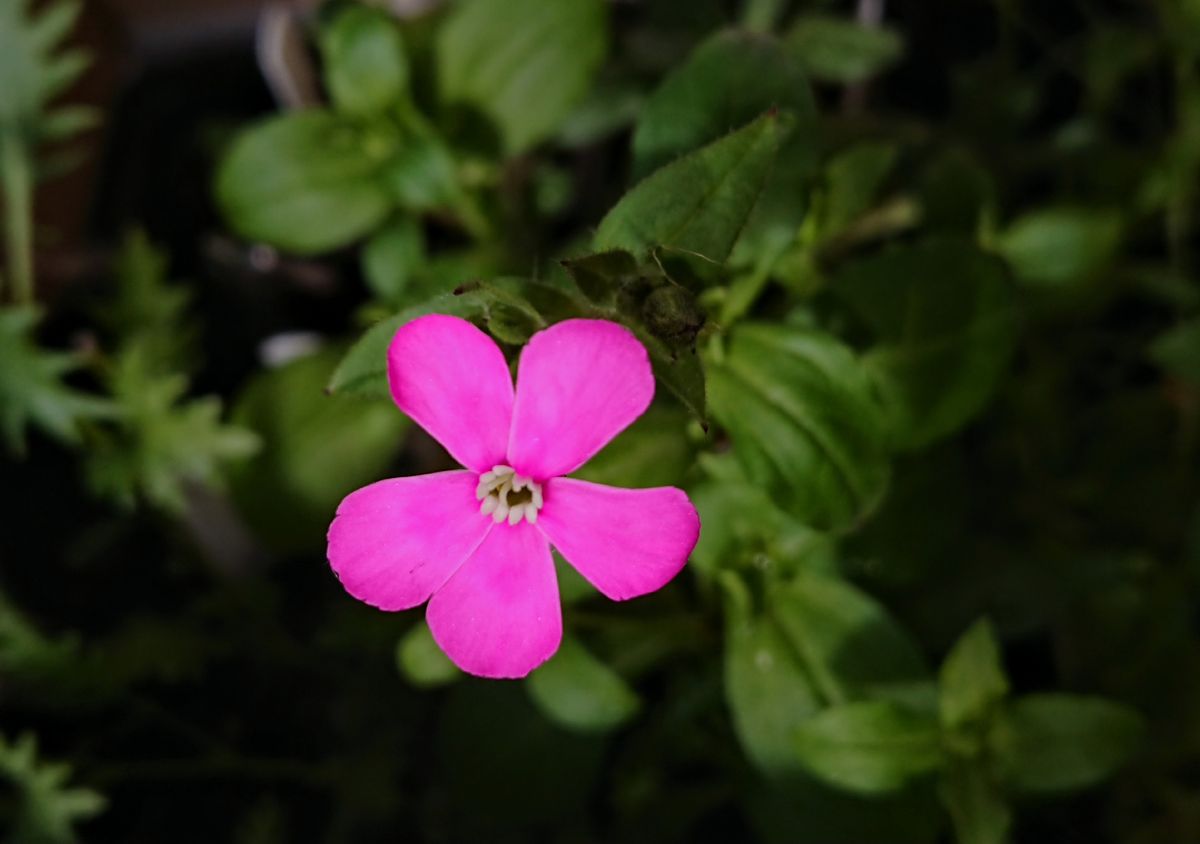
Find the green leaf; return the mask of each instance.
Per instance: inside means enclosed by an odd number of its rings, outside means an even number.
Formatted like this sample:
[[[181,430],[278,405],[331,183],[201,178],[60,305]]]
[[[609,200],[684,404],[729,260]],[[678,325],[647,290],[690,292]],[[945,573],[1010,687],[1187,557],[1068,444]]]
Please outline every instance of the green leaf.
[[[863,696],[886,695],[904,697],[915,692],[918,697],[929,674],[919,650],[909,634],[901,628],[882,605],[849,583],[833,577],[802,573],[788,583],[777,585],[771,592],[768,599],[776,618],[826,701],[836,703]]]
[[[876,506],[886,488],[890,465],[884,446],[883,412],[874,397],[867,373],[852,351],[828,335],[806,329],[763,324],[746,324],[734,329],[725,359],[709,367],[709,397],[715,417],[729,430],[736,453],[751,480],[764,485],[782,508],[815,527],[842,530],[853,526]]]
[[[1058,207],[1037,210],[1026,214],[1014,221],[999,237],[996,245],[999,252],[1011,265],[1017,278],[1031,287],[1048,288],[1066,288],[1086,282],[1107,267],[1119,247],[1122,225],[1120,214],[1112,210],[1089,208]]]
[[[768,614],[754,615],[748,606],[748,597],[735,594],[726,602],[725,668],[725,694],[740,743],[754,764],[769,775],[793,774],[801,768],[793,748],[794,737],[799,727],[821,706],[818,694],[792,647],[773,617]],[[746,588],[736,579],[721,581],[739,593]]]
[[[451,152],[442,139],[424,127],[416,127],[405,135],[404,141],[386,168],[385,179],[395,199],[401,207],[414,212],[421,212],[461,205],[461,195],[456,163]]]
[[[659,402],[654,404],[628,428],[621,433],[573,475],[582,479],[614,486],[637,488],[680,485],[685,474],[692,467],[695,450],[685,434],[689,416],[683,409]]]
[[[372,132],[323,110],[310,110],[272,117],[245,130],[234,142],[218,166],[215,195],[228,223],[242,236],[300,254],[312,254],[332,250],[359,239],[381,224],[395,205],[382,175],[384,166],[394,153],[397,141],[377,131]]]
[[[89,789],[66,786],[72,770],[68,765],[43,763],[37,757],[36,738],[27,732],[11,744],[0,734],[0,777],[8,781],[17,794],[17,813],[10,840],[24,844],[72,844],[78,840],[74,832],[74,825],[101,813],[107,802],[100,794]]]
[[[1034,694],[1017,699],[1010,708],[996,737],[996,751],[1007,783],[1019,791],[1040,793],[1076,790],[1091,786],[1110,776],[1129,759],[1142,740],[1143,722],[1137,712],[1126,706],[1106,699],[1065,694]]]
[[[619,727],[635,715],[641,706],[639,698],[620,676],[590,653],[573,637],[566,635],[554,656],[529,676],[526,686],[533,701],[549,719],[569,729],[581,732],[605,732]]]
[[[398,642],[396,653],[397,664],[400,671],[413,685],[422,688],[433,688],[445,685],[460,678],[462,674],[455,664],[445,655],[435,642],[427,624],[418,622]]]
[[[8,600],[4,594],[0,592],[0,675],[15,685],[23,681],[37,682],[45,678],[74,670],[73,658],[77,655],[79,643],[75,637],[68,636],[52,639],[45,635]]]
[[[820,223],[826,237],[837,233],[871,208],[887,178],[891,174],[899,154],[899,149],[894,143],[880,142],[863,142],[842,151],[829,162],[826,169],[826,194]]]
[[[39,6],[40,14],[35,18],[26,11],[29,3],[7,0],[0,4],[0,89],[5,93],[0,99],[0,131],[17,133],[30,141],[42,134],[46,107],[52,99],[79,76],[89,63],[87,53],[74,49],[59,51],[59,44],[74,25],[82,6],[80,0],[60,0]]]
[[[810,13],[797,19],[786,38],[786,42],[794,57],[813,78],[832,83],[849,84],[859,83],[879,74],[893,64],[904,54],[904,44],[899,34],[885,27],[868,27],[851,20]]]
[[[361,255],[363,271],[368,287],[375,296],[387,304],[396,306],[404,300],[406,291],[423,266],[426,256],[424,232],[418,220],[410,216],[401,216],[377,231],[366,244]]]
[[[916,713],[889,701],[868,701],[847,704],[824,710],[799,725],[794,743],[805,766],[816,776],[843,789],[866,794],[880,794],[898,790],[917,778],[930,774],[941,765],[938,729],[932,717]]]
[[[1177,325],[1156,337],[1149,349],[1149,357],[1172,375],[1194,384],[1200,385],[1200,318],[1193,318]]]
[[[79,439],[78,423],[83,420],[112,417],[115,409],[110,402],[65,386],[62,377],[79,367],[76,357],[72,354],[44,352],[34,343],[33,332],[40,317],[33,308],[0,308],[0,434],[9,450],[23,455],[26,444],[26,429],[32,426],[61,441],[75,444]]]
[[[847,264],[830,285],[875,333],[878,341],[866,357],[866,363],[877,375],[888,399],[892,444],[901,449],[917,448],[953,433],[982,409],[1007,371],[1016,343],[1017,313],[1014,292],[1003,263],[967,243],[948,239],[936,239],[899,247]]]
[[[275,550],[297,552],[321,547],[328,524],[340,500],[354,489],[382,477],[390,461],[402,445],[408,421],[390,401],[366,401],[325,393],[324,386],[341,356],[339,349],[327,349],[255,375],[239,396],[231,414],[232,423],[256,434],[264,445],[252,458],[234,465],[228,473],[234,502],[251,527]]]
[[[671,161],[724,136],[732,126],[743,126],[773,108],[787,109],[796,119],[796,128],[788,143],[795,141],[811,150],[817,110],[805,77],[776,40],[768,36],[737,31],[721,31],[698,46],[684,63],[671,72],[643,106],[632,140],[634,177],[642,178]]]
[[[754,209],[767,181],[780,139],[792,120],[773,110],[748,125],[656,171],[626,194],[599,224],[594,243],[599,251],[623,249],[643,258],[660,248],[695,254],[716,262],[724,262]]]
[[[587,91],[607,52],[607,9],[603,0],[472,0],[455,4],[438,33],[436,48],[438,83],[444,101],[471,105],[490,117],[498,127],[508,154],[520,153],[554,133]]]
[[[1008,694],[1009,685],[1002,666],[1000,652],[991,624],[987,619],[981,619],[971,626],[954,645],[942,664],[939,677],[940,685],[939,707],[941,722],[946,728],[956,729],[972,722],[983,722]]]
[[[701,425],[707,429],[707,405],[705,373],[699,357],[694,349],[676,349],[651,333],[643,326],[634,322],[627,324],[647,349],[657,383],[674,395]]]
[[[981,764],[958,761],[949,765],[939,789],[939,793],[952,819],[957,844],[1006,844],[1012,821],[1012,813],[1002,788]]]
[[[185,313],[191,298],[189,290],[181,284],[171,284],[168,280],[169,258],[165,251],[155,246],[142,229],[131,229],[124,237],[114,268],[116,287],[114,294],[97,309],[97,320],[123,343],[135,343],[141,346],[161,370],[184,367],[195,333],[186,328]]]
[[[326,85],[336,109],[350,113],[365,114],[378,113],[395,104],[407,95],[409,71],[404,44],[395,21],[385,12],[359,5],[350,5],[338,14],[320,35]]]
[[[562,265],[588,299],[597,304],[604,305],[612,303],[620,290],[637,283],[641,275],[637,260],[629,253],[622,250],[613,250],[563,260]]]

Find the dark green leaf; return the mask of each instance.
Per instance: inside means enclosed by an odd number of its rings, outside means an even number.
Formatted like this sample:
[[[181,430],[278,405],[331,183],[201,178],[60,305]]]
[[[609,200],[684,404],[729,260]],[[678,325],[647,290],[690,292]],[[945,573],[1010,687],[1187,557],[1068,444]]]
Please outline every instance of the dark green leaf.
[[[781,137],[792,121],[773,110],[746,126],[659,169],[627,193],[601,222],[594,241],[598,250],[622,249],[644,258],[659,247],[694,254],[718,262],[724,261],[753,211],[765,185]]]
[[[933,240],[897,247],[846,266],[831,285],[875,333],[878,341],[865,360],[878,375],[888,400],[893,442],[897,448],[916,448],[952,433],[982,409],[1007,370],[1016,342],[1017,316],[1014,294],[1003,264],[963,241]]]
[[[336,108],[350,113],[367,114],[380,112],[395,104],[407,95],[409,70],[407,57],[400,33],[393,19],[382,11],[359,5],[350,5],[340,12],[323,32],[321,39],[326,85]]]
[[[1200,319],[1192,319],[1181,323],[1158,336],[1151,345],[1149,351],[1150,357],[1172,375],[1200,386]]]
[[[948,766],[939,790],[941,797],[951,816],[958,844],[1006,844],[1012,821],[1012,814],[1002,788],[980,763],[958,761]]]
[[[1144,725],[1137,712],[1128,707],[1106,699],[1065,694],[1035,694],[1016,699],[996,736],[996,750],[1007,782],[1016,790],[1030,792],[1055,792],[1081,789],[1095,784],[1110,776],[1129,759],[1140,743]]]
[[[725,359],[709,369],[709,396],[715,417],[729,430],[737,454],[752,481],[765,485],[782,507],[817,528],[850,528],[878,503],[887,484],[890,466],[885,447],[882,409],[875,400],[868,375],[853,352],[828,335],[804,329],[761,324],[740,326],[734,331]]]
[[[385,134],[369,132],[326,111],[310,110],[273,117],[247,129],[237,138],[220,163],[216,178],[216,197],[230,225],[243,237],[262,241],[291,252],[310,254],[336,249],[362,237],[383,222],[395,204],[382,176],[384,165],[396,150],[396,141]]]
[[[640,707],[640,700],[620,676],[590,653],[575,638],[566,635],[554,656],[531,674],[526,682],[527,688],[535,704],[551,720],[572,730],[583,732],[602,732],[614,729],[632,718]]]
[[[786,38],[788,46],[799,63],[813,77],[823,81],[845,84],[862,82],[886,69],[902,56],[904,48],[903,40],[895,31],[880,27],[868,27],[851,20],[816,14],[801,16],[795,23]]]
[[[847,704],[824,710],[800,724],[796,734],[795,745],[805,766],[821,779],[844,789],[866,794],[879,794],[898,790],[913,780],[931,773],[942,763],[936,721],[930,716],[919,714],[887,701],[868,701]]]
[[[587,90],[607,51],[607,13],[603,0],[473,0],[456,4],[439,32],[437,45],[438,79],[442,97],[449,103],[467,103],[486,114],[497,124],[509,154],[518,153],[553,134]]]
[[[680,485],[686,472],[692,467],[695,449],[685,434],[689,416],[682,408],[656,402],[648,411],[606,446],[582,468],[574,476],[594,482],[629,488],[637,488]]]
[[[863,142],[841,152],[831,160],[826,169],[826,193],[821,220],[822,228],[826,236],[837,233],[870,209],[896,162],[900,150],[895,144],[883,142]]]
[[[1008,694],[1009,685],[1001,663],[1000,652],[991,624],[984,618],[971,626],[954,645],[942,664],[939,677],[940,685],[939,705],[941,722],[946,728],[955,729],[972,722],[983,722]]]
[[[1067,287],[1087,281],[1107,266],[1118,248],[1121,231],[1121,218],[1115,211],[1089,208],[1058,207],[1033,211],[1017,219],[999,237],[997,249],[1012,266],[1017,278],[1030,286],[1049,288]]]

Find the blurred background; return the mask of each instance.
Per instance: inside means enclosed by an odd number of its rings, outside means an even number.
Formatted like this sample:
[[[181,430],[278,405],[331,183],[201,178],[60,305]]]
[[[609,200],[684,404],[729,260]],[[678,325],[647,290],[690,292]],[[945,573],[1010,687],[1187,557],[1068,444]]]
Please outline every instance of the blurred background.
[[[311,0],[0,0],[0,177],[4,264],[0,272],[0,840],[7,842],[785,842],[1200,842],[1200,528],[1196,468],[1200,413],[1200,333],[1196,209],[1200,156],[1200,6],[1190,0],[966,0],[951,4],[824,0]],[[465,678],[434,646],[419,611],[383,614],[346,596],[324,559],[324,534],[340,499],[367,482],[447,468],[450,459],[387,400],[382,351],[397,324],[431,310],[471,317],[515,355],[534,330],[572,315],[625,322],[651,349],[659,387],[653,408],[579,474],[600,483],[687,488],[705,524],[692,564],[660,594],[613,605],[559,562],[567,637],[559,654],[524,682]]]

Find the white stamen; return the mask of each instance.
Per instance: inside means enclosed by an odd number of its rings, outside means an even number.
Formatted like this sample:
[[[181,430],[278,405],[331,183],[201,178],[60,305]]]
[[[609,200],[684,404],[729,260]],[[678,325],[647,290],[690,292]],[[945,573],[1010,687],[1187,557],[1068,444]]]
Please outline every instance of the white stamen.
[[[517,474],[512,467],[499,464],[479,476],[476,492],[477,499],[481,501],[480,514],[491,516],[497,525],[505,521],[514,526],[524,519],[536,524],[537,514],[544,502],[541,485],[529,477]],[[510,502],[510,496],[526,492],[529,499]]]

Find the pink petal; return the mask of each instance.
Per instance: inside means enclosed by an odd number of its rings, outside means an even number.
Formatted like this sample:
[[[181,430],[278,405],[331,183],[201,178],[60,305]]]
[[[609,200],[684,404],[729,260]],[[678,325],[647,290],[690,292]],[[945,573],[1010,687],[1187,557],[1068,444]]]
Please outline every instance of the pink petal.
[[[480,513],[475,494],[477,478],[471,471],[455,471],[380,481],[353,492],[342,501],[328,532],[328,560],[347,591],[353,596],[380,609],[392,611],[411,608],[424,602],[453,575],[484,539],[494,522]]]
[[[434,639],[451,660],[468,673],[491,678],[518,678],[526,675],[556,652],[562,637],[562,618],[554,566],[545,537],[524,521],[515,526],[497,525],[467,562],[431,599],[427,609],[427,620]]]
[[[646,410],[654,395],[654,381],[646,349],[628,329],[606,320],[566,320],[534,335],[520,356],[511,435],[508,446],[509,463],[520,473],[540,481],[568,473],[579,467]]]
[[[489,337],[469,322],[457,317],[434,314],[411,320],[398,330],[389,347],[388,368],[391,391],[397,405],[446,448],[461,465],[480,473],[505,460],[513,401],[512,381],[503,353]]]
[[[606,596],[614,600],[623,600],[652,592],[664,586],[682,569],[699,537],[700,523],[697,512],[684,492],[675,488],[623,489],[567,478],[554,478],[544,488],[544,506],[538,514],[537,526],[572,566]]]

